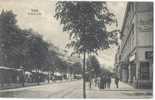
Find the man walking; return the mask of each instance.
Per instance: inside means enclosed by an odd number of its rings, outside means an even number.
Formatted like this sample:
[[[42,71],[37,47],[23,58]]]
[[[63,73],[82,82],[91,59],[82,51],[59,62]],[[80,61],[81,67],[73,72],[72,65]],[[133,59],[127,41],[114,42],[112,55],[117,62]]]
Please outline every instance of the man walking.
[[[94,78],[95,88],[97,85],[97,77]]]
[[[106,84],[105,80],[105,76],[104,73],[101,77],[100,84],[100,89],[104,89]]]
[[[111,76],[109,74],[107,77],[107,88],[110,88],[111,82]]]
[[[115,83],[117,88],[119,88],[119,84],[118,86],[119,82],[119,79],[116,75],[115,79]]]
[[[89,83],[89,87],[91,90],[92,80],[91,75],[89,75],[88,79]]]

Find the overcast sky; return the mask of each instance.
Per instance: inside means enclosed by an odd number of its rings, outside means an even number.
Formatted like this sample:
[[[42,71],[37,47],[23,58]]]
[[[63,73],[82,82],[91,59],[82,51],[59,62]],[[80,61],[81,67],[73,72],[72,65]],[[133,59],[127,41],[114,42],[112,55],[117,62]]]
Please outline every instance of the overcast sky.
[[[55,12],[55,5],[56,1],[48,0],[0,0],[0,10],[4,9],[11,10],[17,15],[18,24],[21,28],[26,29],[32,28],[34,31],[38,32],[43,35],[44,39],[51,42],[60,48],[64,49],[65,47],[65,45],[68,41],[68,34],[63,32],[62,31],[62,26],[60,26],[59,21],[58,21],[53,17]],[[118,21],[118,27],[120,30],[123,22],[124,14],[126,6],[126,2],[107,2],[109,9],[115,14]],[[104,64],[108,66],[113,66],[114,62],[114,57],[116,50],[116,49],[112,48],[114,49],[110,49],[100,52],[100,54],[98,57],[101,64]],[[27,13],[31,13],[31,9],[38,9],[41,14],[42,15],[30,15]]]

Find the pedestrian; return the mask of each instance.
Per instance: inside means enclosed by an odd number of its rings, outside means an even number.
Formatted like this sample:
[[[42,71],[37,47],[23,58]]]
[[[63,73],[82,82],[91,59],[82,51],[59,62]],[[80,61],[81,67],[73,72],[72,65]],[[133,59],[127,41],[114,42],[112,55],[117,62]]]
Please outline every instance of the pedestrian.
[[[97,85],[97,78],[96,76],[94,80],[95,86],[96,88]]]
[[[106,73],[105,78],[105,88],[109,87],[108,86],[108,75]]]
[[[89,87],[91,90],[91,79],[89,79]]]
[[[91,90],[92,80],[90,74],[88,78],[89,83],[89,87]]]
[[[97,84],[99,89],[100,89],[100,85],[101,77],[98,76],[97,79]]]
[[[105,75],[103,75],[101,76],[100,85],[100,89],[105,89]]]
[[[111,76],[109,74],[107,77],[107,88],[110,88],[111,82]]]
[[[119,88],[119,79],[116,75],[115,79],[115,83],[117,88]]]
[[[99,86],[100,84],[99,88],[101,89],[104,89],[103,80],[103,76],[100,76],[100,83]]]
[[[106,88],[107,80],[107,78],[106,73],[103,78],[104,82],[103,81],[104,87],[105,88]]]

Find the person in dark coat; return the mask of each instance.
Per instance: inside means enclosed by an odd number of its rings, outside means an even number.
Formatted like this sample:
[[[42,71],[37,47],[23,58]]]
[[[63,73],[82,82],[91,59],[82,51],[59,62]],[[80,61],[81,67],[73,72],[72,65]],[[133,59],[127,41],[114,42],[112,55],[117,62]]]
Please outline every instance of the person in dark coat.
[[[103,75],[101,76],[100,85],[100,89],[104,89],[105,87],[106,82],[105,81],[105,75]]]
[[[94,80],[95,86],[96,88],[97,84],[97,76]]]
[[[117,88],[119,88],[119,79],[116,75],[115,79],[115,83]]]
[[[91,90],[92,81],[91,77],[89,77],[89,87]]]
[[[107,76],[105,74],[103,78],[104,82],[104,88],[106,88],[107,80]]]
[[[100,87],[101,77],[97,77],[97,85],[100,90]]]
[[[110,88],[111,82],[111,76],[109,75],[107,75],[107,88]]]

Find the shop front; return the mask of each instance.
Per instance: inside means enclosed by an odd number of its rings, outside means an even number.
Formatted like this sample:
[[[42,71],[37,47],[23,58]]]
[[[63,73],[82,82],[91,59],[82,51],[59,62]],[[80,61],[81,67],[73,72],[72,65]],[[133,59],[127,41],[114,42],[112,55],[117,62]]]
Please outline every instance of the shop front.
[[[137,63],[139,63],[139,77],[137,85],[137,88],[152,88],[153,78],[153,55],[152,51],[146,51],[144,52],[145,58],[145,60],[141,60]]]

